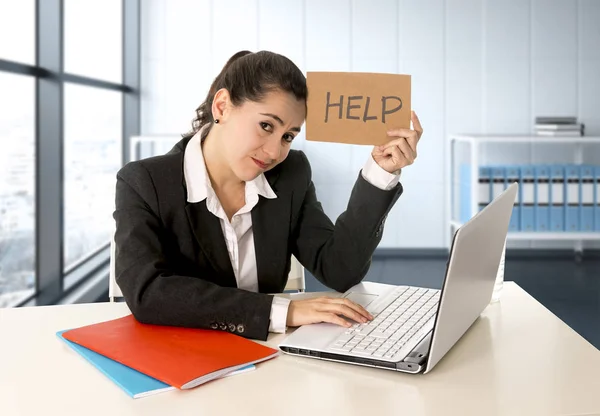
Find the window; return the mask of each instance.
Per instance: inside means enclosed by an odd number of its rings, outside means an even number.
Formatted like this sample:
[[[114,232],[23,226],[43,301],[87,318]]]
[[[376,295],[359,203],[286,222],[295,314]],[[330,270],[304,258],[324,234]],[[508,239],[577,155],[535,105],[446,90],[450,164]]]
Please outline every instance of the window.
[[[28,64],[35,64],[35,0],[0,0],[0,59],[15,61]]]
[[[30,296],[34,292],[35,284],[35,142],[35,78],[31,77],[0,72],[0,143],[1,147],[0,156],[0,307],[11,306]]]
[[[139,136],[140,0],[0,0],[0,307],[28,305],[46,305],[64,301],[90,302],[98,299],[108,288],[109,245],[114,228],[113,219],[116,173],[128,155],[130,137]]]
[[[123,6],[121,0],[64,0],[64,72],[118,83],[122,82],[122,35]]]
[[[114,210],[116,174],[121,165],[122,155],[122,92],[107,90],[67,83],[64,90],[64,103],[65,107],[64,130],[64,260],[65,270],[69,270],[109,243],[114,229],[114,222],[112,215]]]

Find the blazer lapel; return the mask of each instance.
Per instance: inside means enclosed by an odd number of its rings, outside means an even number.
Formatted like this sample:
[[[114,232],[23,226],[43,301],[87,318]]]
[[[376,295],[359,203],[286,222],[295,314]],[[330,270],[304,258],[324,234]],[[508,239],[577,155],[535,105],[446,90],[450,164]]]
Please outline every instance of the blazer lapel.
[[[260,197],[259,201],[252,211],[252,223],[257,266],[259,289],[260,293],[273,293],[280,292],[284,287],[283,283],[288,253],[288,243],[290,223],[292,192],[276,192],[278,198],[270,199]]]
[[[235,277],[224,238],[219,218],[214,215],[206,208],[206,199],[197,203],[188,203],[186,206],[186,212],[194,234],[198,243],[216,272],[223,276],[223,280],[219,285],[229,287],[237,287],[237,283]]]

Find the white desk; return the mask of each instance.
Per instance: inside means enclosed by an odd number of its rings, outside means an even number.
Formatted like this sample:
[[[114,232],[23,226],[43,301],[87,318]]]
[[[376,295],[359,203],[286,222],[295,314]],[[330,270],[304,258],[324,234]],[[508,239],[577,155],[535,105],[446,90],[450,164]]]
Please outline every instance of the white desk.
[[[557,318],[514,283],[506,283],[500,303],[490,305],[482,316],[430,374],[417,376],[344,364],[284,355],[259,365],[255,371],[215,381],[188,391],[174,391],[136,400],[131,399],[103,375],[56,338],[55,331],[85,325],[126,315],[129,311],[124,303],[110,303],[25,308],[0,310],[0,414],[4,416],[48,414],[57,415],[177,415],[181,414],[332,415],[527,415],[583,415],[600,414],[600,352]],[[275,347],[284,335],[270,337],[268,343]]]

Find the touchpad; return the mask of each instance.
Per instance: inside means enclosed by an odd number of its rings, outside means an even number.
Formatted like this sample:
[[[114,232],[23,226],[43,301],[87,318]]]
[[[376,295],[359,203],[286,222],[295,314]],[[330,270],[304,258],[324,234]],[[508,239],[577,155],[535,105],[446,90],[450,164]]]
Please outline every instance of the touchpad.
[[[359,292],[352,292],[346,296],[346,298],[360,305],[364,308],[365,308],[376,299],[380,296],[376,294],[361,293]]]

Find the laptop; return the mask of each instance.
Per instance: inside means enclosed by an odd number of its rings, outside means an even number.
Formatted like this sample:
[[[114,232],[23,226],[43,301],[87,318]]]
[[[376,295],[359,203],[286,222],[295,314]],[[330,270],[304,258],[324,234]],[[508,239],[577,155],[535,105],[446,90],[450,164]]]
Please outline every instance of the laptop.
[[[352,321],[352,327],[348,328],[328,323],[322,323],[301,326],[277,346],[283,353],[317,359],[333,361],[409,373],[429,373],[435,366],[473,324],[490,302],[509,224],[518,189],[518,183],[514,182],[508,188],[454,232],[442,290],[410,286],[401,286],[370,282],[363,282],[346,291],[342,296],[360,304],[376,318],[364,324]]]

